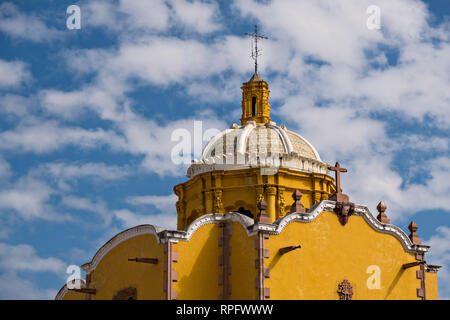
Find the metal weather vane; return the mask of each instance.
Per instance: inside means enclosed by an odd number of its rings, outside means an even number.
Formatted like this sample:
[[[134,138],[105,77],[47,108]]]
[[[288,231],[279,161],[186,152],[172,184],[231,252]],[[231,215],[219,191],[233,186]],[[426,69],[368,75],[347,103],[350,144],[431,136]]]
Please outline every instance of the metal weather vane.
[[[258,56],[262,55],[260,54],[261,50],[258,47],[258,39],[267,39],[269,38],[258,33],[258,29],[256,23],[255,26],[255,31],[252,33],[246,33],[244,34],[252,38],[252,42],[254,43],[254,49],[252,44],[252,52],[251,56],[252,58],[255,62],[255,74],[257,74],[258,62]]]

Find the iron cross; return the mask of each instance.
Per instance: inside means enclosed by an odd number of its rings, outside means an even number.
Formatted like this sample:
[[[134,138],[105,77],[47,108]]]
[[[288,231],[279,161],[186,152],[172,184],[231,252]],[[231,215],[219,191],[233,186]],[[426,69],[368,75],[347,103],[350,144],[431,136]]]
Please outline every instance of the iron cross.
[[[341,168],[339,162],[336,162],[335,166],[329,166],[328,169],[332,171],[335,171],[336,190],[337,195],[338,194],[341,194],[342,190],[340,186],[340,173],[343,172],[347,172],[347,169],[345,168]]]
[[[257,60],[260,55],[260,51],[258,48],[258,39],[268,39],[268,37],[263,36],[259,34],[258,33],[258,29],[256,23],[255,25],[255,29],[254,33],[246,33],[244,34],[250,37],[251,37],[254,42],[255,48],[254,46],[254,50],[252,46],[252,54],[251,56],[252,58],[255,62],[255,74],[257,74],[258,62]]]

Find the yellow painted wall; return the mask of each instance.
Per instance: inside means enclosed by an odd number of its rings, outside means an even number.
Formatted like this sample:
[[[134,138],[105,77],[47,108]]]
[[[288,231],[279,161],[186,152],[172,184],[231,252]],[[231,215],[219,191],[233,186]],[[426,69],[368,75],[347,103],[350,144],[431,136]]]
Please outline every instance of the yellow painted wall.
[[[218,245],[218,239],[220,230],[217,224],[207,224],[198,229],[192,236],[189,242],[181,241],[178,243],[174,244],[174,252],[178,252],[178,263],[174,263],[174,270],[178,272],[178,281],[173,283],[173,289],[178,291],[178,299],[218,299],[221,292],[221,286],[219,289],[218,280],[221,269],[218,264],[218,258],[221,254],[221,249]]]
[[[337,287],[340,282],[346,278],[352,284],[354,291],[353,299],[419,299],[416,294],[421,282],[415,277],[419,266],[403,270],[402,264],[416,261],[414,254],[405,252],[399,240],[392,235],[376,232],[359,216],[351,216],[345,227],[340,224],[335,213],[323,212],[311,223],[293,222],[287,225],[279,235],[271,235],[265,242],[265,246],[270,252],[270,257],[265,260],[265,267],[270,269],[270,278],[265,278],[265,287],[270,288],[270,299],[338,299]],[[163,284],[165,277],[163,269],[165,258],[163,245],[158,243],[154,235],[142,235],[123,242],[106,254],[93,272],[90,288],[97,288],[97,295],[92,295],[92,299],[111,299],[120,290],[131,286],[137,288],[138,299],[165,299]],[[178,281],[173,283],[173,289],[178,292],[178,299],[218,299],[223,288],[217,284],[223,268],[217,263],[223,249],[217,244],[223,230],[216,224],[206,224],[195,231],[190,240],[174,243],[173,250],[178,253],[178,262],[173,264],[173,268],[178,274]],[[256,299],[258,295],[255,285],[257,274],[255,263],[257,252],[255,245],[256,235],[248,236],[244,227],[239,222],[233,222],[230,240],[231,250],[230,262],[232,271],[229,280],[232,288],[230,299]],[[437,299],[437,273],[426,272],[426,287],[427,299]],[[370,266],[380,269],[380,289],[370,289],[367,284],[373,273],[367,273]],[[126,260],[135,257],[156,257],[161,261],[156,265],[132,262]],[[280,248],[300,244],[302,248],[289,252],[282,256],[277,253]],[[63,299],[77,300],[86,298],[84,294],[69,291]]]
[[[294,222],[285,227],[280,235],[273,235],[266,241],[266,245],[270,250],[270,258],[266,259],[265,266],[270,268],[270,279],[266,279],[266,287],[270,287],[271,299],[340,299],[337,292],[338,284],[346,278],[352,284],[354,291],[353,299],[418,299],[416,295],[416,289],[420,287],[420,280],[416,279],[416,271],[419,267],[402,270],[402,264],[415,261],[414,254],[405,252],[399,241],[391,235],[376,232],[364,221],[363,217],[351,216],[347,224],[343,227],[339,222],[336,214],[329,212],[324,212],[311,223]],[[380,266],[381,274],[381,289],[368,290],[367,280],[371,275],[365,272],[370,265]],[[279,248],[299,244],[303,247],[281,256],[277,253]]]
[[[426,299],[429,300],[438,300],[438,291],[437,272],[426,272],[425,275],[426,295]]]
[[[163,269],[165,256],[163,244],[158,244],[155,236],[150,234],[135,237],[122,242],[106,254],[98,265],[96,269],[92,272],[90,288],[97,288],[97,294],[91,296],[93,300],[111,300],[116,293],[120,290],[131,286],[137,288],[137,299],[142,300],[147,299],[152,300],[165,299],[163,288],[164,274]],[[156,265],[152,264],[131,262],[126,259],[135,257],[150,258],[158,258],[160,262]]]
[[[240,223],[234,222],[233,225],[232,235],[230,239],[231,251],[231,260],[232,271],[229,277],[232,289],[231,292],[230,299],[239,300],[253,300],[257,298],[257,290],[255,284],[255,280],[257,277],[257,271],[255,267],[255,260],[257,257],[257,251],[255,248],[255,244],[256,236],[248,237],[245,229]]]
[[[84,300],[86,299],[86,295],[85,294],[68,290],[62,299],[63,300]]]

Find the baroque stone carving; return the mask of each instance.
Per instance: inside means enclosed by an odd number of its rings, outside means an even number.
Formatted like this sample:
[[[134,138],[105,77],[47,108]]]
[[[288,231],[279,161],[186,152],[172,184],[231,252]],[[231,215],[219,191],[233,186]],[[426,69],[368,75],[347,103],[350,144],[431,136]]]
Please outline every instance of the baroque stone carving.
[[[338,286],[338,290],[337,291],[339,295],[340,300],[352,300],[353,293],[353,289],[352,286],[348,280],[344,279]]]
[[[348,221],[349,217],[354,213],[355,207],[353,203],[349,202],[336,202],[336,205],[334,211],[338,216],[338,218],[340,222],[344,227]]]

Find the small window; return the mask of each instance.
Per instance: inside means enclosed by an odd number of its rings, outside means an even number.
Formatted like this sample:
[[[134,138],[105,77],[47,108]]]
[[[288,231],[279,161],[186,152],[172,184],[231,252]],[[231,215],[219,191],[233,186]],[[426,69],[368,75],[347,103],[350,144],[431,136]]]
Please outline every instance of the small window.
[[[252,116],[256,116],[256,97],[253,97],[252,100]]]

